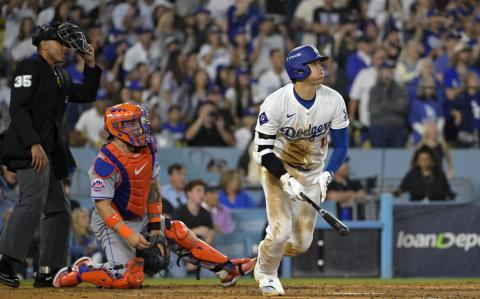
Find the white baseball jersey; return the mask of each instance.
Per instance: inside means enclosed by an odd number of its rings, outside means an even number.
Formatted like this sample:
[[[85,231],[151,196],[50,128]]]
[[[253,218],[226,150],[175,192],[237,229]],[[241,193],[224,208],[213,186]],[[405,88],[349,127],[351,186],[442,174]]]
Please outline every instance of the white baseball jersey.
[[[317,90],[314,104],[308,109],[299,102],[294,95],[293,84],[289,83],[268,96],[262,105],[256,127],[256,131],[267,135],[276,135],[273,153],[287,164],[309,168],[323,165],[327,154],[330,129],[339,129],[346,128],[349,124],[345,103],[341,95],[329,87],[322,85]],[[256,145],[265,145],[264,141],[256,133],[255,141]],[[259,153],[260,157],[267,153],[268,149]]]

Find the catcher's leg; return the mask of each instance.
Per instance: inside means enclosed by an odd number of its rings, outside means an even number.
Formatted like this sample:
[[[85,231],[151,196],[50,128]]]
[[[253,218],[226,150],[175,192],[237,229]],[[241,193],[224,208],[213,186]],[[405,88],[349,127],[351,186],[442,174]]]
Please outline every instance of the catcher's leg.
[[[247,275],[252,271],[256,263],[256,259],[252,259],[246,258],[242,259],[230,260],[226,256],[198,238],[183,222],[174,220],[165,228],[165,234],[168,239],[173,240],[181,247],[178,253],[180,257],[184,257],[200,262],[201,266],[215,272],[224,286],[234,285],[239,275]]]
[[[141,288],[144,280],[143,265],[143,258],[133,258],[129,260],[125,266],[125,272],[123,276],[119,276],[106,269],[101,266],[94,266],[87,256],[76,261],[72,267],[64,268],[58,272],[53,281],[53,285],[56,287],[72,287],[84,282],[107,288],[122,289],[126,289]]]

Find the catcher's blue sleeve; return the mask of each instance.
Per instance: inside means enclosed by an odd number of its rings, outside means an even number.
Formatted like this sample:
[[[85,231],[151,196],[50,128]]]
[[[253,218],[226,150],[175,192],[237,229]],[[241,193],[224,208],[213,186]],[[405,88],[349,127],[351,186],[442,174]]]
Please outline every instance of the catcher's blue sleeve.
[[[325,170],[331,172],[332,174],[336,172],[341,166],[344,162],[347,157],[348,153],[348,149],[349,137],[348,127],[340,129],[331,129],[330,134],[334,148],[332,155]]]

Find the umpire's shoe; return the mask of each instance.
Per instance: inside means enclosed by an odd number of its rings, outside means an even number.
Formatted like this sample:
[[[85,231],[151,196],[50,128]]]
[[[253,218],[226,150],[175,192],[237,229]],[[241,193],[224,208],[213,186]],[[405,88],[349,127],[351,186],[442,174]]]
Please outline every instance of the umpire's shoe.
[[[41,273],[37,273],[33,285],[34,288],[44,288],[53,287],[53,279],[57,271],[50,271],[50,267],[40,267],[39,272],[43,272]]]
[[[7,256],[3,256],[0,261],[0,283],[1,283],[10,287],[17,288],[21,285],[18,278],[14,272],[9,258]]]

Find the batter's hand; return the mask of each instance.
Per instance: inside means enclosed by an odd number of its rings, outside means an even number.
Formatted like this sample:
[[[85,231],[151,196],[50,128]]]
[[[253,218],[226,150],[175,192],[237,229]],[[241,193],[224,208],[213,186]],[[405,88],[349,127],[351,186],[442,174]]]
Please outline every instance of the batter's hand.
[[[299,183],[294,177],[287,173],[283,175],[280,179],[280,182],[281,180],[283,186],[283,190],[287,193],[290,198],[293,199],[303,200],[303,199],[300,195],[300,193],[306,193],[302,184]]]
[[[134,232],[127,238],[127,242],[133,247],[142,250],[148,248],[150,245],[150,243],[146,241],[146,239],[140,234],[136,232]]]
[[[315,179],[314,178],[313,184],[319,184],[320,188],[321,196],[321,202],[324,202],[326,198],[328,184],[332,181],[332,174],[328,171],[324,171],[320,176]]]

